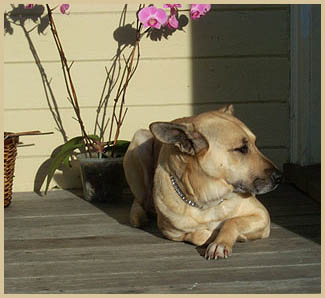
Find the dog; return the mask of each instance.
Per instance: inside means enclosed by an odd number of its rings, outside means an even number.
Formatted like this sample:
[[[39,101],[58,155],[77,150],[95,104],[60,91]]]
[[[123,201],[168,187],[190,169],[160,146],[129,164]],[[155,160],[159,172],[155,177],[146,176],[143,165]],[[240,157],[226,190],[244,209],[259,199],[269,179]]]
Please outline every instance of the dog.
[[[155,122],[150,124],[150,130],[142,129],[136,132],[124,157],[123,165],[126,179],[134,196],[134,200],[130,212],[130,222],[132,226],[141,227],[148,223],[150,214],[156,214],[158,228],[166,238],[176,241],[183,241],[205,247],[205,259],[226,258],[230,256],[235,242],[260,239],[270,237],[270,216],[265,207],[256,199],[255,195],[272,191],[280,184],[282,175],[278,168],[258,150],[255,144],[256,138],[246,125],[234,116],[234,108],[232,104],[219,109],[194,116],[181,118],[170,122]]]

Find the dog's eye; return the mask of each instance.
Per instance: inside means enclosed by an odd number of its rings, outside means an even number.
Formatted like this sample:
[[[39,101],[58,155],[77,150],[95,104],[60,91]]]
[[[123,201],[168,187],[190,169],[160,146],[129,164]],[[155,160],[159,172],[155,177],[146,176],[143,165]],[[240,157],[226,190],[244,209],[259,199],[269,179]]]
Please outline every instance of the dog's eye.
[[[248,148],[247,144],[244,145],[238,148],[235,148],[234,151],[238,151],[243,154],[247,154],[248,152]]]

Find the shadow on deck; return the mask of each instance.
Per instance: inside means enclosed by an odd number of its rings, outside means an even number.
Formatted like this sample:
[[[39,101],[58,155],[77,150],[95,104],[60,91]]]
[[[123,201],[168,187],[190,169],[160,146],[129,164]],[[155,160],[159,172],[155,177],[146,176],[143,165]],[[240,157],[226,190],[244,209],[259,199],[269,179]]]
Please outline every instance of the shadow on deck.
[[[143,230],[132,228],[128,221],[130,201],[126,200],[115,204],[92,204],[67,191],[52,191],[45,197],[40,197],[33,193],[15,193],[10,207],[5,209],[5,293],[242,293],[321,293],[321,249],[320,244],[321,218],[320,205],[292,186],[284,183],[276,190],[259,198],[270,212],[272,222],[270,238],[246,243],[237,243],[233,250],[233,254],[229,259],[208,261],[201,257],[198,250],[191,244],[170,241],[162,237],[154,221],[151,226]]]

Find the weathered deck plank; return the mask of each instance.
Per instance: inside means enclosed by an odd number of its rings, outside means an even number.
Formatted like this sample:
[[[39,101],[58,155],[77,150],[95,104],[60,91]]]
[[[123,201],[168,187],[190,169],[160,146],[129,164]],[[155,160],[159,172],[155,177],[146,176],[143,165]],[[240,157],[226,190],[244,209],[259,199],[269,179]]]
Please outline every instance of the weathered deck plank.
[[[226,260],[208,261],[201,256],[203,250],[187,243],[173,242],[163,238],[154,223],[144,230],[132,228],[128,222],[129,203],[93,205],[66,191],[53,191],[48,196],[43,198],[31,193],[16,193],[12,205],[5,210],[5,293],[320,293],[320,206],[289,185],[284,185],[277,190],[260,198],[272,215],[271,238],[245,243],[236,243],[232,256]]]
[[[91,293],[93,288],[98,288],[102,286],[109,286],[116,289],[119,293],[132,291],[134,287],[142,287],[142,289],[155,286],[158,293],[161,286],[177,287],[181,284],[187,286],[189,293],[191,286],[201,284],[205,285],[233,281],[260,281],[264,282],[269,281],[288,280],[288,287],[290,290],[290,279],[296,279],[301,278],[301,271],[303,271],[303,277],[306,285],[309,279],[313,280],[320,275],[320,264],[306,264],[308,265],[297,266],[281,265],[278,267],[273,265],[260,267],[258,266],[238,268],[227,267],[220,269],[216,268],[209,270],[189,270],[185,269],[177,270],[168,270],[168,267],[163,267],[161,271],[154,271],[150,268],[145,272],[136,270],[136,268],[130,268],[129,272],[111,274],[107,273],[109,268],[104,271],[86,273],[81,274],[75,271],[71,274],[63,275],[60,271],[48,276],[36,276],[32,278],[12,278],[7,281],[12,287],[16,287],[18,291],[24,290],[30,292],[37,292],[46,290],[49,292],[55,291],[68,292],[74,290],[87,289]],[[245,292],[244,288],[241,292]],[[319,287],[316,291],[321,289]]]

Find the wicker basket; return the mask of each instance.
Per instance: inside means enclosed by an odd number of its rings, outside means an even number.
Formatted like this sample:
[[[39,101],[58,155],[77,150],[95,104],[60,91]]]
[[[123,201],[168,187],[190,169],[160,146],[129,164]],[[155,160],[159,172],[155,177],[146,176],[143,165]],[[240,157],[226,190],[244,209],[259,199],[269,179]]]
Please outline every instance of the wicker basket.
[[[6,138],[6,137],[10,134],[5,132],[4,135],[4,207],[8,207],[10,205],[12,196],[12,190],[14,174],[15,162],[17,154],[17,145],[19,141],[19,136]]]
[[[5,132],[4,135],[4,183],[5,187],[4,192],[4,207],[8,207],[10,205],[12,197],[12,192],[14,173],[15,164],[17,153],[17,145],[21,146],[22,143],[19,143],[19,137],[22,136],[44,135],[53,134],[53,132],[49,132],[43,133],[37,130],[38,131],[30,131],[14,133]],[[29,146],[34,144],[24,145],[22,146]]]

